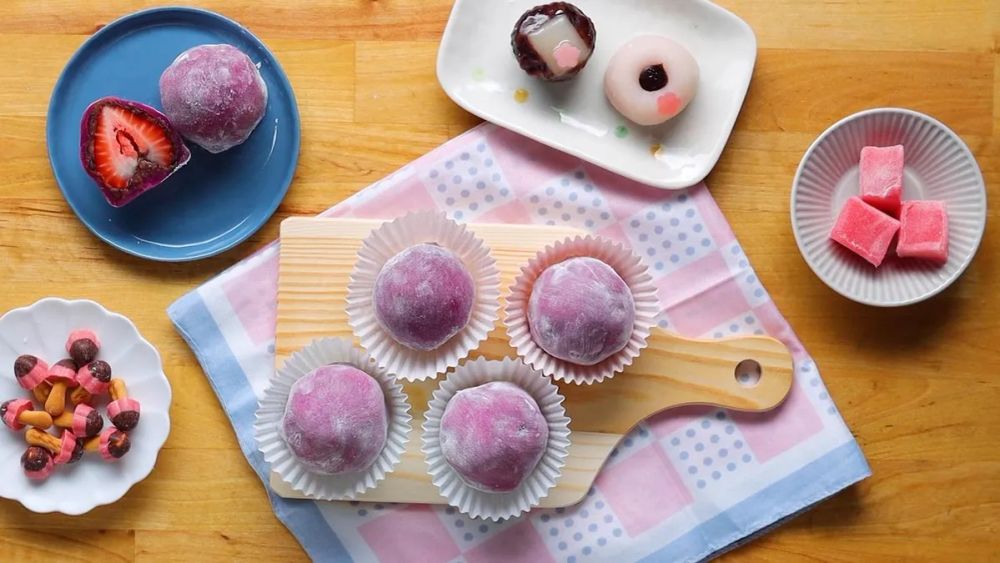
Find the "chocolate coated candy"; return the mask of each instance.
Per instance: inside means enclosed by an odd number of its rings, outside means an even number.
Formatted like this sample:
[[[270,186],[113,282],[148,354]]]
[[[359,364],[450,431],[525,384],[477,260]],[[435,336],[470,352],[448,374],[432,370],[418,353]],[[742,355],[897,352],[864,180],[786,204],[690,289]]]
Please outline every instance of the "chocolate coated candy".
[[[19,379],[27,375],[37,365],[38,360],[35,356],[27,355],[22,355],[15,360],[14,369],[15,376]]]
[[[40,471],[46,468],[50,461],[51,455],[49,451],[41,447],[35,446],[30,446],[24,453],[21,458],[22,467],[27,471]]]

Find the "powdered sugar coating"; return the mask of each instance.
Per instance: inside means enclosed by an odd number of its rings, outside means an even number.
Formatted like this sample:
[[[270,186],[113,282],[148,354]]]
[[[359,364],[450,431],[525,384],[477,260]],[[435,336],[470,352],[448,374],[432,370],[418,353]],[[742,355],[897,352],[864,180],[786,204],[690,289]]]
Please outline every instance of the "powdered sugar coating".
[[[574,257],[549,267],[536,280],[530,296],[527,313],[529,329],[533,340],[547,353],[557,358],[580,365],[595,365],[623,349],[632,334],[635,317],[635,303],[629,287],[613,268],[601,261],[590,257]]]
[[[280,430],[282,436],[298,460],[315,471],[330,474],[352,473],[364,470],[376,460],[387,440],[388,416],[384,394],[378,382],[364,371],[348,364],[334,364],[316,369],[296,381],[291,388]]]
[[[387,261],[376,278],[373,296],[376,319],[381,327],[397,342],[412,349],[424,351],[433,350],[446,342],[466,326],[470,318],[475,297],[475,286],[470,272],[458,257],[449,250],[433,244],[419,244],[406,249]]]
[[[864,146],[860,152],[859,172],[859,181],[862,200],[866,203],[887,213],[897,219],[900,215],[900,211],[903,187],[905,152],[902,144],[886,147]]]
[[[508,492],[516,489],[534,469],[545,451],[548,440],[547,422],[534,399],[517,385],[507,382],[492,382],[459,391],[450,399],[441,418],[440,435],[441,450],[446,461],[472,487],[487,492]]]
[[[242,143],[249,137],[264,115],[268,97],[267,89],[258,69],[248,56],[231,44],[196,46],[179,55],[160,77],[160,95],[164,112],[174,126],[183,136],[212,153],[219,153]]]
[[[925,259],[944,264],[948,259],[948,219],[945,201],[924,201],[914,200],[902,202],[899,233],[896,250],[897,255],[902,258],[908,257]]]

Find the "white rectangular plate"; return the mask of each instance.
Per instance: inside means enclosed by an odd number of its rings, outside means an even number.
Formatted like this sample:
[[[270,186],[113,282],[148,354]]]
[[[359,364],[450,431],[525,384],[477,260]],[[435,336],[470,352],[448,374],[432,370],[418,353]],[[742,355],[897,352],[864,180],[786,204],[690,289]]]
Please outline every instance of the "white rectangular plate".
[[[457,104],[475,115],[637,181],[662,188],[679,189],[694,185],[705,178],[717,161],[731,133],[749,85],[756,56],[756,38],[744,20],[706,0],[573,0],[593,21],[596,29],[596,49],[584,70],[571,81],[551,84],[528,76],[519,67],[510,48],[510,33],[523,11],[543,2],[538,0],[456,0],[438,53],[437,74],[442,87]],[[618,113],[604,97],[603,74],[611,57],[622,44],[638,34],[664,34],[685,46],[697,60],[701,74],[698,93],[682,114],[660,126],[646,127],[633,124]]]

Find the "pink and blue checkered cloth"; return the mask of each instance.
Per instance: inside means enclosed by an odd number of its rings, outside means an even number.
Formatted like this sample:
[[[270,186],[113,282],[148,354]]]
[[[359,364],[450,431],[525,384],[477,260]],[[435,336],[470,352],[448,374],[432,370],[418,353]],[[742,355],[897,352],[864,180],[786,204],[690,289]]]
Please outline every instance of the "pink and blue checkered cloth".
[[[678,409],[649,418],[620,443],[583,502],[567,509],[534,510],[527,516],[501,523],[474,521],[445,506],[338,503],[283,499],[268,491],[274,510],[315,561],[450,562],[518,561],[579,563],[606,560],[695,561],[717,555],[871,474],[869,467],[827,392],[816,367],[760,283],[724,217],[703,184],[681,191],[664,191],[643,186],[492,125],[483,125],[449,142],[327,211],[325,215],[389,219],[417,209],[442,209],[458,221],[572,225],[626,243],[646,260],[665,302],[660,326],[694,338],[766,333],[781,339],[795,353],[795,382],[785,403],[766,414],[744,414],[703,407]],[[273,364],[278,249],[274,244],[181,298],[169,308],[169,315],[196,354],[234,426],[243,452],[267,488],[269,470],[254,443],[252,426],[258,398],[266,386]]]

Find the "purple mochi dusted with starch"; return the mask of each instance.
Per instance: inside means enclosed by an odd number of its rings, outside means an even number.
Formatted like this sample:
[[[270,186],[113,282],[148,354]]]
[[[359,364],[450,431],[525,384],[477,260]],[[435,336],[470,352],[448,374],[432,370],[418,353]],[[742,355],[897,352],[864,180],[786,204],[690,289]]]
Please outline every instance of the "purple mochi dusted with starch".
[[[387,440],[388,416],[384,395],[378,381],[362,370],[346,364],[334,364],[321,367],[300,378],[292,385],[280,429],[283,438],[299,461],[315,471],[330,474],[352,473],[365,470],[377,459]]]
[[[387,261],[376,278],[373,297],[376,318],[381,327],[397,342],[414,350],[429,351],[439,347],[464,328],[469,321],[475,298],[475,288],[471,274],[459,258],[451,251],[434,244],[419,244],[406,249]]]
[[[161,102],[166,115],[183,136],[212,153],[219,153],[245,142],[265,114],[268,97],[267,89],[258,69],[248,56],[231,44],[196,46],[180,54],[162,74],[159,81]]]
[[[536,280],[531,293],[527,314],[530,332],[535,343],[550,355],[571,363],[588,366],[597,364],[623,349],[630,339],[635,319],[634,300],[629,287],[613,268],[601,261],[591,257],[576,257],[548,267]]]
[[[459,391],[449,401],[441,418],[440,441],[442,453],[448,464],[472,487],[487,492],[508,492],[516,489],[534,469],[543,455],[548,441],[548,425],[535,400],[517,385],[507,382],[492,382]]]

